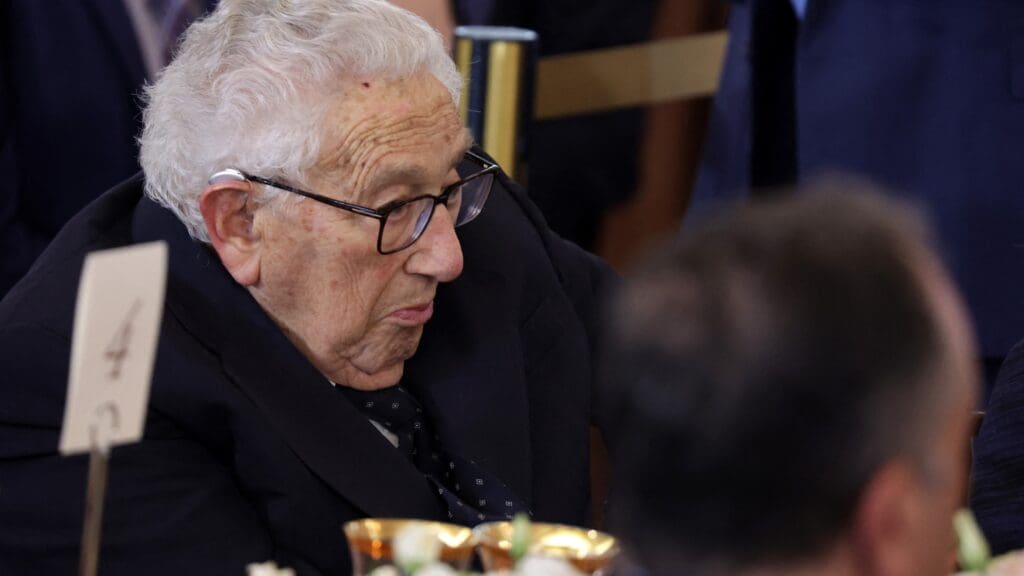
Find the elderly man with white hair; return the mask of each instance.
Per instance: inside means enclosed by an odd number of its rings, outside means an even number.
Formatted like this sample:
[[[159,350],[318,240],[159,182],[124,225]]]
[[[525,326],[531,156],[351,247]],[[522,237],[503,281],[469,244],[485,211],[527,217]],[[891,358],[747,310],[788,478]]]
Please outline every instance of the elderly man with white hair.
[[[381,0],[224,0],[216,11],[190,28],[176,58],[149,91],[140,158],[144,172],[108,192],[72,220],[30,273],[0,305],[0,574],[69,574],[76,566],[83,505],[86,458],[58,456],[75,292],[83,258],[87,252],[162,239],[170,251],[167,292],[144,439],[112,452],[100,570],[101,574],[240,574],[249,562],[272,560],[306,574],[350,574],[342,524],[359,517],[416,517],[472,524],[527,511],[539,520],[585,524],[589,507],[589,455],[594,295],[612,274],[599,261],[553,235],[525,196],[469,139],[456,113],[461,81],[437,34],[416,17]]]

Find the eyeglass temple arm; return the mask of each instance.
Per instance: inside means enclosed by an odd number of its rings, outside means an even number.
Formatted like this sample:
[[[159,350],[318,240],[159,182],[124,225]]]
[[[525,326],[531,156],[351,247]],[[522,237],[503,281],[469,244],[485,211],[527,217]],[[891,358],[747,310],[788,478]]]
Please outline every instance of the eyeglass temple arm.
[[[472,150],[468,150],[464,153],[471,158],[485,165],[486,168],[489,168],[493,166],[499,166],[496,162],[486,157],[476,153]]]

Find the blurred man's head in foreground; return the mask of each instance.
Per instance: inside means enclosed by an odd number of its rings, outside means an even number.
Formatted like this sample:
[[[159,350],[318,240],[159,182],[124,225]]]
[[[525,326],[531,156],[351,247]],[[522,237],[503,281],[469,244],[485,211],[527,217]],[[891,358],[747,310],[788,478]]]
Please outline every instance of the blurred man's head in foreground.
[[[948,573],[953,546],[951,517],[963,493],[969,428],[977,381],[974,346],[964,306],[930,244],[921,219],[904,205],[846,182],[784,199],[747,204],[691,230],[679,244],[626,284],[614,306],[608,370],[610,405],[614,407],[612,529],[624,537],[633,555],[655,574],[874,574],[923,576]]]

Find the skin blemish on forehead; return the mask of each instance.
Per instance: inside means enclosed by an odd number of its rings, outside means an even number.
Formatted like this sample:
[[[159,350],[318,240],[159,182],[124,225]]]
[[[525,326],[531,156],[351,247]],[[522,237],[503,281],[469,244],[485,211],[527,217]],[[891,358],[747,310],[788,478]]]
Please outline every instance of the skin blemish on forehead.
[[[363,82],[362,85],[365,88],[370,88],[370,86],[371,86],[369,82]]]

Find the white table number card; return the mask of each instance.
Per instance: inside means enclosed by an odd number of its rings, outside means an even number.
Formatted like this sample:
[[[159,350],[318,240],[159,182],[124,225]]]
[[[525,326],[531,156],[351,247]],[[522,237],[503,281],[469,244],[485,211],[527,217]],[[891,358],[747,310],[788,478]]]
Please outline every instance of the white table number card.
[[[164,299],[167,268],[167,246],[163,241],[89,253],[84,262],[77,298],[67,399],[59,449],[65,455],[99,450],[105,453],[110,446],[138,441],[142,435]]]

